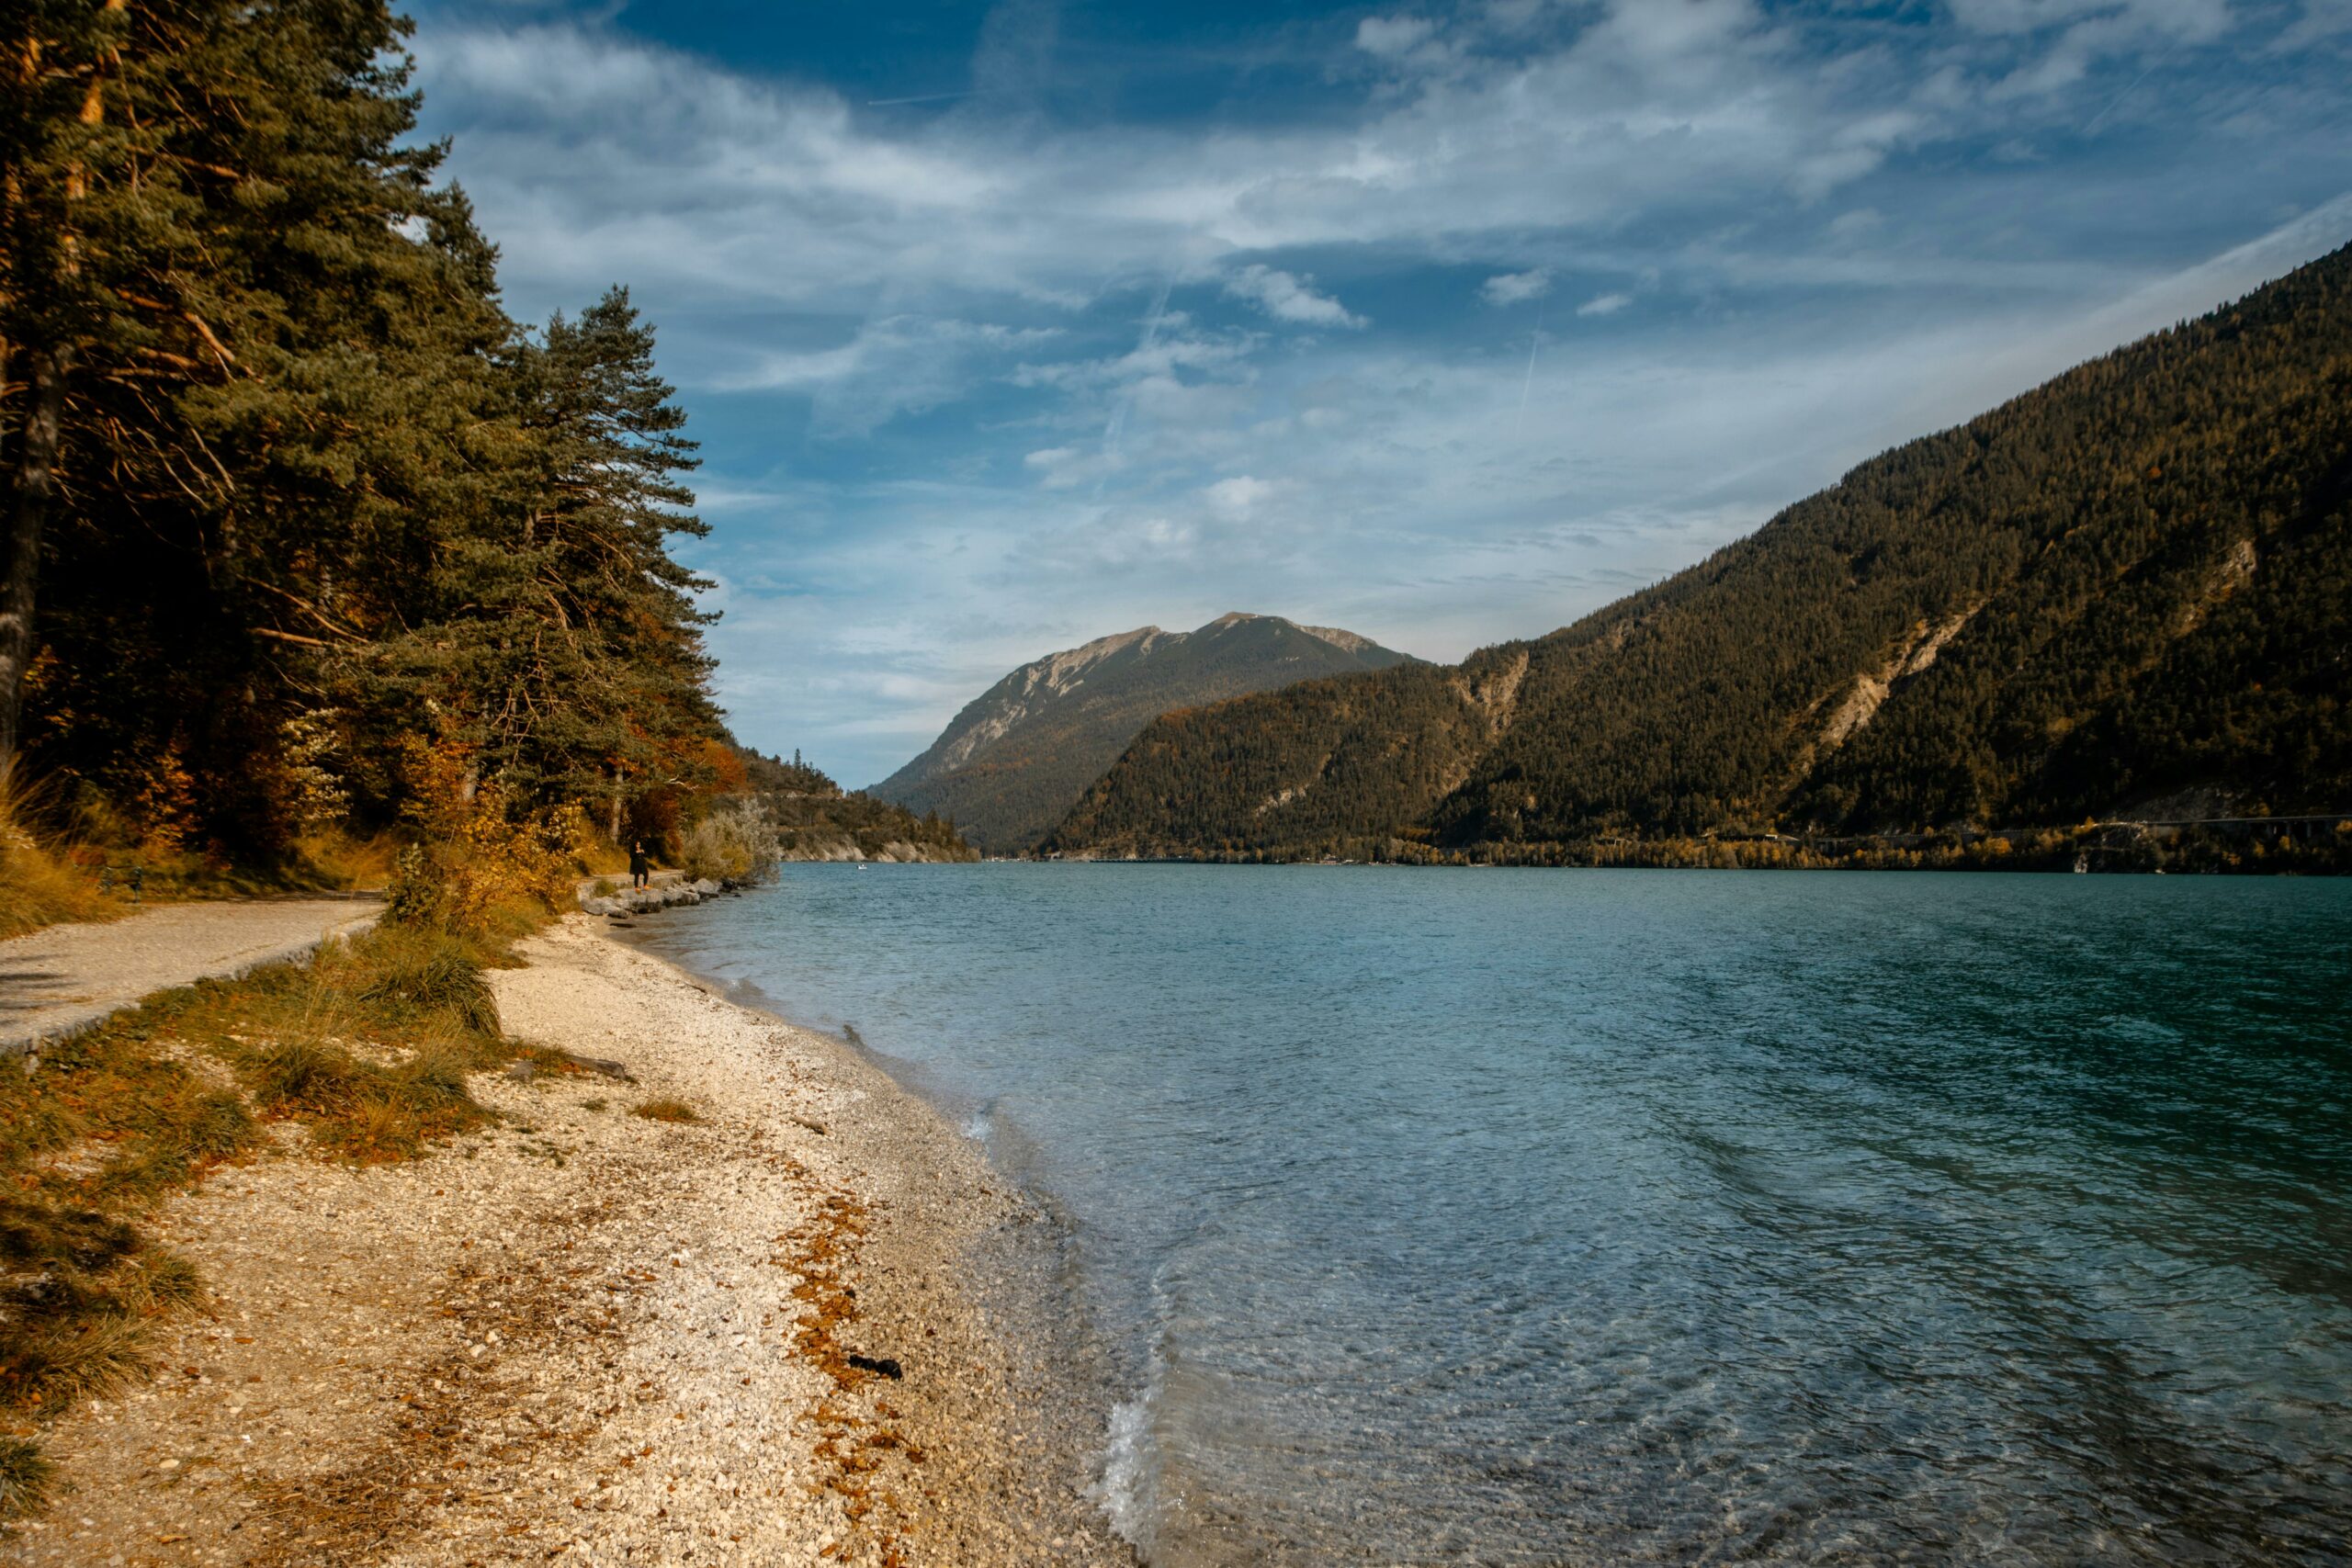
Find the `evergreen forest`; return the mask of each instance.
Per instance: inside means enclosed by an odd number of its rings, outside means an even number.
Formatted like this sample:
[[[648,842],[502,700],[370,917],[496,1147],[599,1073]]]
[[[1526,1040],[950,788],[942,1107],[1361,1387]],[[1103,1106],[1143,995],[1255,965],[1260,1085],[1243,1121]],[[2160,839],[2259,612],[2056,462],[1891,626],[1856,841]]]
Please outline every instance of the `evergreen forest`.
[[[540,323],[517,321],[501,301],[497,260],[462,191],[438,176],[445,148],[418,141],[403,21],[380,0],[25,0],[0,19],[0,742],[16,817],[112,858],[300,877],[335,836],[528,827],[550,842],[671,840],[715,797],[745,790],[748,772],[712,700],[698,581],[673,550],[707,529],[691,510],[695,445],[654,358],[654,333],[620,286]]]

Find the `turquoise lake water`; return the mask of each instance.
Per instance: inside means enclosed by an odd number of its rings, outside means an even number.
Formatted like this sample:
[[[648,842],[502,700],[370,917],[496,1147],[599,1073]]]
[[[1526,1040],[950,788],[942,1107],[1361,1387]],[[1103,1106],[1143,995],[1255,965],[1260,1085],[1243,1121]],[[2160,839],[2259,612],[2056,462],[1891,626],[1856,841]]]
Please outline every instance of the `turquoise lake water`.
[[[2306,880],[1001,864],[787,867],[777,887],[646,921],[636,935],[695,970],[752,986],[799,1022],[845,1024],[1068,1216],[1083,1306],[1109,1352],[1103,1502],[1151,1563],[2343,1562],[2352,1536],[2352,883]]]

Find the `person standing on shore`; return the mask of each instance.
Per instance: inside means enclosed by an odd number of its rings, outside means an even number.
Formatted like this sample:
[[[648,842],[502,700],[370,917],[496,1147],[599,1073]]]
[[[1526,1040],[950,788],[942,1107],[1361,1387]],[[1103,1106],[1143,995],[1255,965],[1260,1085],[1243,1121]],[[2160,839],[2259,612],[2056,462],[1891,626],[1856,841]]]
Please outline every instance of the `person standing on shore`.
[[[642,840],[632,840],[629,858],[629,870],[632,879],[632,888],[641,888],[647,886],[650,880],[650,862]]]

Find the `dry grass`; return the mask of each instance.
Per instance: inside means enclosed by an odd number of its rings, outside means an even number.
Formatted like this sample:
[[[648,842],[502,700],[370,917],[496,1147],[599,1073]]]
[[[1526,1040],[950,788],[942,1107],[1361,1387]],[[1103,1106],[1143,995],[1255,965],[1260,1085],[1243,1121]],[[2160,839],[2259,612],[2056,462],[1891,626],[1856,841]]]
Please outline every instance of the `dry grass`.
[[[339,829],[303,835],[294,844],[297,861],[322,886],[339,889],[379,889],[388,884],[402,840],[390,834],[379,833],[362,838]]]
[[[17,1426],[16,1435],[0,1442],[0,1519],[31,1510],[45,1499],[50,1471],[25,1423],[42,1423],[87,1398],[107,1395],[146,1379],[151,1369],[145,1345],[153,1324],[197,1306],[206,1293],[194,1270],[182,1259],[147,1246],[130,1224],[101,1212],[11,1196],[0,1204],[0,1414]]]
[[[453,1018],[473,1032],[494,1038],[501,1031],[494,998],[484,978],[481,960],[457,943],[422,932],[394,928],[386,931],[376,947],[379,971],[361,993],[360,1000],[395,1010],[404,1018],[439,1014]]]
[[[606,877],[627,878],[629,857],[625,847],[596,835],[581,840],[573,848],[580,868],[586,874]]]
[[[137,908],[125,887],[100,892],[101,874],[107,865],[142,869],[141,903],[385,886],[402,840],[383,833],[363,838],[338,829],[306,834],[277,863],[262,865],[224,865],[172,843],[146,840],[103,804],[82,801],[71,811],[61,807],[59,790],[31,783],[13,768],[0,766],[0,941],[57,923],[110,920],[133,913]]]
[[[69,864],[60,863],[37,848],[20,848],[0,852],[0,940],[28,933],[51,924],[73,921],[102,921],[115,919],[134,912],[134,907],[127,898],[100,893],[92,878]]]
[[[13,762],[0,762],[0,941],[62,921],[109,919],[130,912],[129,903],[98,893],[96,875],[74,864],[69,846],[44,842],[34,831],[46,802]]]
[[[302,1124],[312,1156],[367,1164],[402,1160],[492,1117],[468,1092],[467,1076],[526,1054],[554,1070],[589,1070],[563,1055],[503,1042],[481,971],[496,951],[446,934],[390,928],[322,953],[308,965],[278,965],[234,982],[208,982],[159,995],[89,1033],[45,1049],[38,1072],[0,1071],[0,1415],[17,1421],[18,1449],[0,1448],[0,1517],[39,1505],[48,1474],[35,1445],[22,1440],[72,1404],[146,1376],[145,1343],[153,1325],[199,1303],[204,1289],[188,1265],[146,1243],[137,1224],[162,1197],[222,1166],[261,1156],[267,1122]]]
[[[128,897],[100,893],[95,875],[32,840],[28,835],[11,829],[6,800],[0,800],[0,941],[60,922],[111,920],[134,912]]]
[[[36,1444],[18,1438],[0,1438],[0,1520],[39,1511],[47,1503],[51,1479],[51,1467]]]
[[[700,1123],[704,1119],[693,1106],[673,1099],[656,1099],[641,1102],[632,1108],[631,1114],[650,1120],[668,1123]]]

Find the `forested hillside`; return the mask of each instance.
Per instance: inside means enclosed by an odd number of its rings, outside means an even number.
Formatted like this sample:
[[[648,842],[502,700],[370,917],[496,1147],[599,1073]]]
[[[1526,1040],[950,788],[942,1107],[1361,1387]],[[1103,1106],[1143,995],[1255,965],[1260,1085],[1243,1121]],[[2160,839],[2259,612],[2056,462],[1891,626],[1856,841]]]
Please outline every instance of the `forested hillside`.
[[[1414,669],[1316,682],[1162,719],[1145,731],[1047,842],[1056,852],[1273,856],[1448,852],[1504,858],[1598,858],[1604,846],[1714,835],[1912,833],[1935,829],[2071,824],[2116,813],[2164,818],[2335,813],[2352,807],[2352,716],[2346,707],[2352,633],[2352,249],[2326,256],[2232,306],[2091,362],[1971,423],[1885,453],[1702,563],[1542,639],[1486,649],[1455,670]]]
[[[927,750],[872,790],[876,795],[952,817],[977,845],[998,853],[1030,848],[1057,824],[1143,727],[1162,713],[1337,673],[1383,669],[1411,661],[1408,658],[1343,629],[1305,626],[1280,617],[1234,613],[1189,633],[1169,633],[1149,626],[1025,663],[966,706]]]
[[[465,195],[435,180],[439,149],[417,143],[401,22],[376,0],[146,0],[8,6],[0,35],[11,85],[0,106],[0,472],[7,525],[0,615],[0,755],[52,828],[146,852],[267,864],[322,824],[379,828],[457,805],[516,819],[575,807],[606,835],[662,835],[730,773],[723,728],[708,694],[695,581],[668,552],[676,537],[702,533],[679,479],[695,462],[644,323],[619,288],[535,330],[510,318]]]
[[[791,761],[745,751],[749,788],[775,829],[779,854],[786,860],[973,861],[978,852],[962,840],[954,824],[933,812],[919,816],[906,807],[863,792],[845,792],[825,773],[802,761],[797,752]]]

